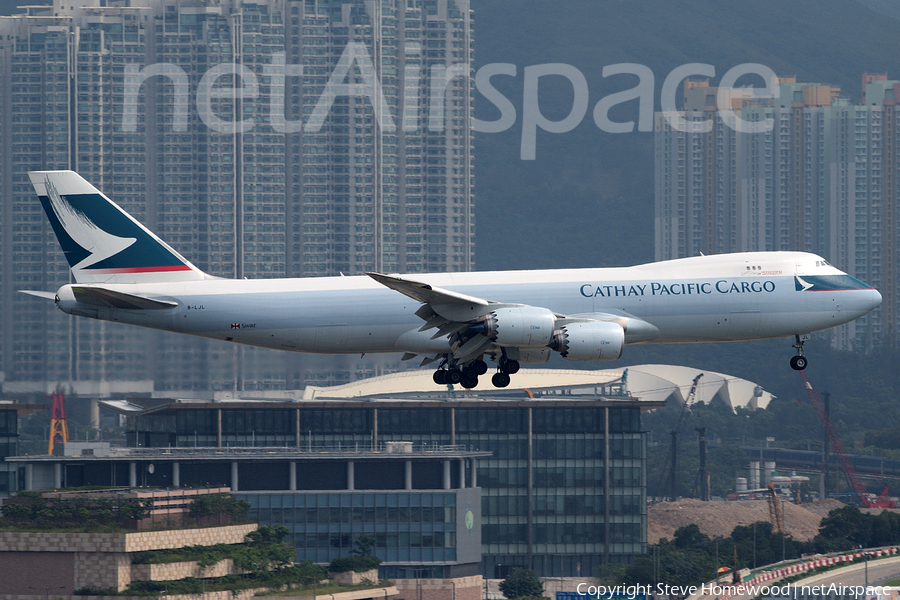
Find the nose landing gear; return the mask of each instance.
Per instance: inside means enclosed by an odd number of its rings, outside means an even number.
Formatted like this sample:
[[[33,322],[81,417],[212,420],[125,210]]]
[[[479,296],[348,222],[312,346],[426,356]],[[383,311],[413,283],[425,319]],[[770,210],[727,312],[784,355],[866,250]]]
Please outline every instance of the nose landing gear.
[[[797,355],[791,358],[790,363],[791,368],[796,371],[802,371],[806,369],[808,365],[808,361],[804,354],[804,343],[811,338],[810,334],[800,334],[795,336],[795,343],[791,346],[797,350]]]

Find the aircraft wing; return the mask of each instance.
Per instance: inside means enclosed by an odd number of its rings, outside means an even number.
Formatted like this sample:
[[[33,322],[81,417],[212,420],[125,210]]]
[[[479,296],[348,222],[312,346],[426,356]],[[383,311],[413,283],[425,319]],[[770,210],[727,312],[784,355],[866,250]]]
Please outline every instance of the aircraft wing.
[[[502,304],[436,287],[429,284],[377,273],[371,272],[366,274],[376,281],[425,305],[415,313],[427,322],[421,331],[440,326],[449,322],[457,322],[463,324],[473,322],[488,314],[493,310],[500,307],[517,305]]]
[[[620,326],[629,343],[651,340],[659,335],[658,329],[649,322],[619,310],[613,309],[608,311],[584,314],[568,315],[557,314],[543,307],[530,307],[526,305],[499,303],[435,287],[429,284],[376,273],[367,273],[376,281],[417,301],[423,305],[414,313],[426,322],[418,331],[436,330],[431,339],[448,338],[450,354],[458,361],[464,363],[468,360],[510,345],[502,341],[491,328],[490,324],[503,309],[540,312],[552,322],[549,331],[560,330],[564,332],[567,325],[600,322],[616,323]],[[412,359],[416,354],[406,353],[403,360]],[[423,364],[434,361],[437,357],[424,359]],[[546,331],[543,321],[541,326],[534,328]],[[548,346],[552,347],[548,338]]]
[[[39,291],[31,290],[17,290],[21,293],[50,300],[54,300],[57,295],[53,292]]]
[[[489,301],[439,288],[425,283],[402,279],[397,277],[370,272],[366,274],[376,281],[422,303],[453,304],[473,304],[483,306],[495,303]]]

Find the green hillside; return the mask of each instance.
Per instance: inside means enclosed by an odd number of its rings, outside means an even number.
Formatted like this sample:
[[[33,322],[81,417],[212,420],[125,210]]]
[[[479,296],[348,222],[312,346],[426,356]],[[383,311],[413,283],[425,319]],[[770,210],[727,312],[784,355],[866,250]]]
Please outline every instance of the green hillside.
[[[474,0],[477,66],[501,61],[518,65],[517,78],[497,76],[493,81],[519,110],[516,126],[501,134],[477,134],[477,262],[480,269],[623,265],[653,259],[653,162],[651,133],[607,134],[596,128],[591,117],[593,106],[608,93],[633,85],[632,77],[601,78],[602,66],[631,61],[650,67],[656,77],[657,97],[664,78],[674,67],[693,62],[715,64],[718,76],[735,65],[750,62],[764,63],[780,74],[798,76],[798,80],[838,84],[851,98],[860,96],[860,75],[864,72],[887,72],[900,78],[900,57],[894,44],[900,37],[900,21],[887,19],[853,0],[807,0],[744,2],[733,0],[565,0],[558,2],[527,0]],[[569,134],[538,134],[537,161],[520,161],[523,70],[526,66],[554,62],[572,64],[584,73],[591,89],[589,112],[582,124]],[[548,118],[563,118],[571,105],[571,86],[560,77],[542,80],[541,105]],[[488,121],[497,117],[496,108],[479,97],[475,115]],[[636,102],[617,117],[623,121],[637,118]]]

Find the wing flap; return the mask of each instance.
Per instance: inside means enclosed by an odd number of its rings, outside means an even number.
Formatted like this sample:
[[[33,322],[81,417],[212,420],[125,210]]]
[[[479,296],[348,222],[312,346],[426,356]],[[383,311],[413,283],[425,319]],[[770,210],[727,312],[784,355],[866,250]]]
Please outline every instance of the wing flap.
[[[145,297],[94,286],[76,286],[71,287],[76,299],[80,302],[119,309],[136,310],[159,310],[177,307],[179,303],[170,301]]]

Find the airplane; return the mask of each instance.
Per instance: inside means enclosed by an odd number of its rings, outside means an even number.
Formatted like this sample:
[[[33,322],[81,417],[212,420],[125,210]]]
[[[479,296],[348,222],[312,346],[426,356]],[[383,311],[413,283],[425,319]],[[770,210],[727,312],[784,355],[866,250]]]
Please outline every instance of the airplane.
[[[422,357],[421,366],[437,362],[433,377],[436,385],[457,384],[473,389],[488,370],[486,357],[496,364],[492,385],[505,388],[522,364],[545,363],[554,352],[571,361],[610,361],[620,358],[625,345],[754,340],[794,336],[796,353],[789,363],[795,371],[808,368],[803,346],[813,332],[847,323],[875,309],[882,301],[879,291],[832,266],[822,257],[803,252],[751,252],[691,257],[628,267],[421,274],[405,276],[372,272],[362,276],[266,279],[226,279],[205,274],[74,171],[35,171],[28,174],[68,262],[75,283],[64,285],[56,292],[19,290],[27,294],[54,299],[57,307],[68,314],[280,350],[326,354],[403,353],[404,360]]]

